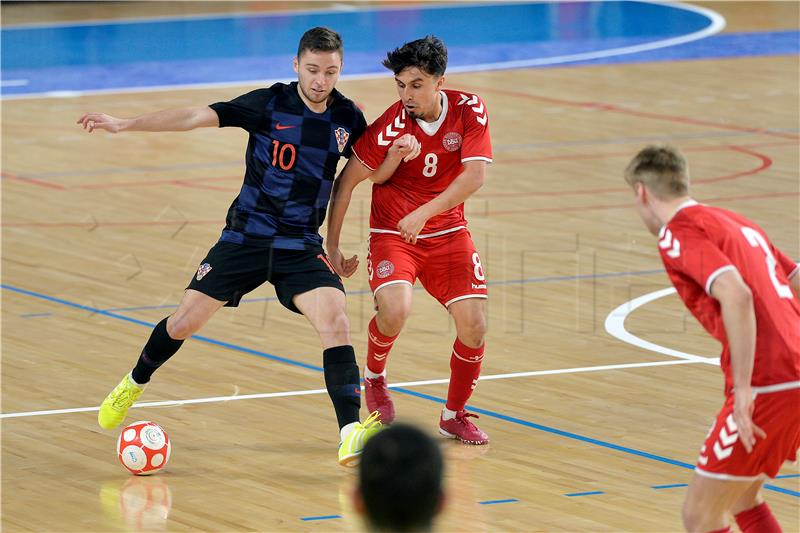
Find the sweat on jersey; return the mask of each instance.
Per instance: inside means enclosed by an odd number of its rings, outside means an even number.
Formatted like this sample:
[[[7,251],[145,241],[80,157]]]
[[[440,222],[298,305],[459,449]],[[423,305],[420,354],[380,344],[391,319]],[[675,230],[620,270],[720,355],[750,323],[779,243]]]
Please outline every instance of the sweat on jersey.
[[[374,233],[397,233],[397,223],[415,209],[441,194],[463,170],[463,162],[478,160],[492,162],[492,151],[488,123],[488,116],[484,102],[475,94],[443,89],[440,93],[442,100],[442,113],[437,121],[430,123],[409,118],[401,101],[396,102],[369,126],[353,148],[355,156],[372,171],[376,170],[384,160],[392,143],[406,133],[413,135],[421,144],[421,153],[410,162],[401,162],[390,179],[383,183],[373,185],[370,221],[370,231]],[[466,228],[463,203],[427,220],[418,237],[423,238],[436,236]]]
[[[229,101],[209,105],[219,116],[220,127],[239,126],[250,133],[246,154],[246,169],[241,190],[230,206],[220,241],[257,246],[299,250],[320,248],[323,241],[318,229],[324,221],[339,158],[351,156],[353,145],[367,127],[363,114],[353,102],[334,89],[327,109],[322,113],[315,113],[306,106],[297,92],[297,81],[289,84],[277,83],[268,88],[258,89]]]
[[[725,393],[730,395],[733,385],[730,350],[719,302],[710,295],[714,280],[726,271],[737,270],[752,293],[757,328],[755,356],[751,384],[754,389],[768,387],[772,390],[800,387],[800,301],[794,296],[788,281],[791,276],[798,275],[798,266],[770,242],[763,230],[750,220],[731,211],[687,201],[660,231],[658,247],[667,273],[682,300],[705,329],[722,344],[721,366],[725,376]]]

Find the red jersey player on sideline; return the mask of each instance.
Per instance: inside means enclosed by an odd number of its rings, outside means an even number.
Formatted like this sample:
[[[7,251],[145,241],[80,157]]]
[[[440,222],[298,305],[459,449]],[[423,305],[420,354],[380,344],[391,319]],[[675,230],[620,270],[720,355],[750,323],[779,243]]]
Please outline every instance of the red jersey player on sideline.
[[[487,283],[478,252],[466,227],[463,202],[483,184],[486,164],[493,160],[486,107],[478,95],[442,89],[448,54],[441,40],[432,36],[407,43],[388,54],[383,64],[393,72],[400,100],[386,110],[368,129],[353,148],[357,159],[349,163],[335,184],[327,238],[328,256],[340,275],[350,276],[357,266],[357,257],[345,260],[338,246],[342,224],[355,185],[369,177],[373,181],[368,263],[369,284],[375,297],[377,313],[369,325],[368,355],[365,373],[365,395],[368,409],[379,411],[383,422],[394,420],[394,407],[387,388],[385,361],[410,312],[415,279],[452,314],[458,332],[450,357],[451,376],[446,404],[439,423],[441,435],[471,444],[488,444],[489,437],[469,420],[465,405],[477,383],[485,348]]]
[[[702,447],[683,507],[683,523],[689,532],[728,532],[730,512],[744,533],[774,533],[782,530],[760,493],[766,477],[774,477],[785,460],[795,460],[800,440],[800,279],[797,265],[775,247],[757,225],[734,212],[697,203],[688,196],[689,174],[685,158],[670,146],[649,146],[638,153],[625,170],[625,179],[635,190],[637,211],[651,233],[659,237],[658,245],[666,271],[682,300],[706,330],[722,344],[721,366],[725,376],[725,402]]]

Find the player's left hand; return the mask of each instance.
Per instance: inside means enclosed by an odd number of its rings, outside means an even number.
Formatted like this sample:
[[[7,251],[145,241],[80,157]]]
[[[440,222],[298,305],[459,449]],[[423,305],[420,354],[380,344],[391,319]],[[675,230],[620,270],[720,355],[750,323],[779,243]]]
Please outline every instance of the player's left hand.
[[[734,400],[733,419],[736,424],[738,429],[739,439],[749,454],[751,452],[756,442],[756,437],[762,438],[766,438],[766,432],[752,421],[752,416],[754,409],[754,403],[752,391],[750,387],[742,388],[738,387],[734,389]]]
[[[401,237],[404,241],[412,244],[416,244],[418,234],[423,228],[429,217],[419,210],[421,209],[416,209],[398,222],[397,229],[400,231]]]

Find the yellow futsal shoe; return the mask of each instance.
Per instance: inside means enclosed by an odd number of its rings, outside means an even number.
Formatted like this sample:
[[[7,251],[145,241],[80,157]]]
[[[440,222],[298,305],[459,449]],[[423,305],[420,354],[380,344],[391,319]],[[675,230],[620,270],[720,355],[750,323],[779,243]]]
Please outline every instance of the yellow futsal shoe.
[[[143,392],[143,389],[132,382],[128,373],[122,380],[111,392],[102,403],[98,415],[98,422],[101,427],[105,429],[112,429],[118,426],[125,418],[129,409],[140,396]]]
[[[365,444],[370,438],[384,428],[379,420],[380,412],[374,411],[363,423],[357,422],[355,426],[340,444],[338,455],[339,464],[343,466],[356,466],[359,464],[361,455]]]

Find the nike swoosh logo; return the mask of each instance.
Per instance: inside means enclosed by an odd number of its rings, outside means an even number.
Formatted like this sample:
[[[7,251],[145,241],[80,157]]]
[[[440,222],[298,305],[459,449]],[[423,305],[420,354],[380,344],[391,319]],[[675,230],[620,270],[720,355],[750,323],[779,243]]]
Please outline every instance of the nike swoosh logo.
[[[276,129],[279,130],[283,130],[290,129],[295,127],[297,126],[291,125],[282,125],[279,123],[276,124]]]

